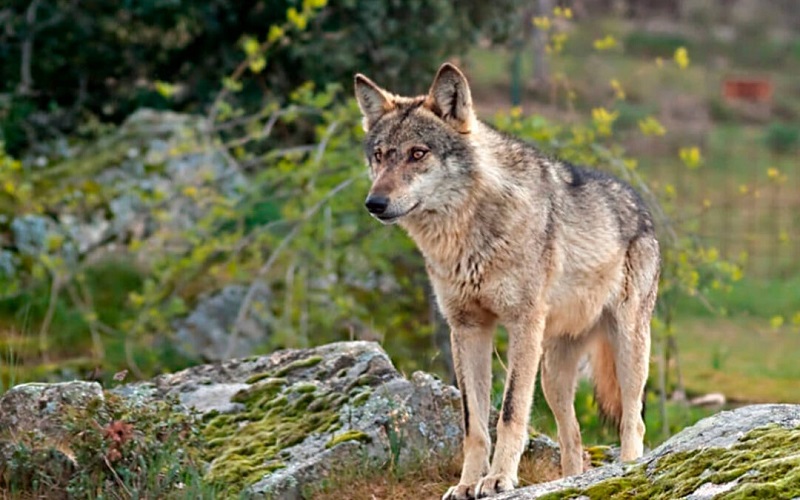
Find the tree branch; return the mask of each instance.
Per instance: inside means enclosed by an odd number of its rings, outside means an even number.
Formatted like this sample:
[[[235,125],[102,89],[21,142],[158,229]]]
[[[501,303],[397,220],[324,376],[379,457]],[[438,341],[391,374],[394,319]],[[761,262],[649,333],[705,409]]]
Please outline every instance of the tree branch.
[[[236,317],[224,358],[229,358],[233,352],[240,333],[240,327],[244,323],[254,296],[257,289],[257,285],[261,283],[262,278],[268,274],[280,255],[297,235],[305,222],[307,222],[328,201],[334,196],[354,182],[355,178],[349,178],[339,184],[330,191],[320,200],[306,211],[300,219],[296,221],[293,228],[279,244],[271,254],[269,258],[265,263],[258,271],[243,300]]]

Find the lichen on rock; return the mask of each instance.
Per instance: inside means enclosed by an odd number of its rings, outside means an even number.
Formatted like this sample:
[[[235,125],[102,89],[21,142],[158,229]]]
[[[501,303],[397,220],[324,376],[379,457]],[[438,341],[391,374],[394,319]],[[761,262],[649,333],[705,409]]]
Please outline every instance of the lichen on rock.
[[[582,475],[514,491],[498,498],[503,500],[544,498],[549,499],[587,498],[594,499],[629,499],[724,498],[734,499],[757,498],[797,498],[800,494],[800,405],[755,405],[712,416],[681,432],[638,461],[622,466],[615,464],[599,468]]]

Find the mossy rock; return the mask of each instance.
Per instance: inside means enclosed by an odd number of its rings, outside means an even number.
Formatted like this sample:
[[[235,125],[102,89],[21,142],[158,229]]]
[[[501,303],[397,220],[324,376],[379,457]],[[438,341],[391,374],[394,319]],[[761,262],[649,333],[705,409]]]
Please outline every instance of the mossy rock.
[[[208,463],[206,480],[224,492],[223,498],[249,497],[290,499],[301,498],[320,481],[343,469],[378,473],[390,462],[400,465],[427,460],[449,460],[459,447],[462,433],[458,391],[427,374],[417,373],[407,380],[398,372],[380,346],[371,342],[342,342],[309,349],[279,351],[271,354],[199,366],[154,379],[133,392],[146,394],[152,392],[158,397],[173,395],[200,413],[200,432],[206,447],[200,452]],[[388,429],[397,433],[390,438]]]
[[[681,432],[641,459],[631,464],[613,464],[595,469],[583,475],[521,489],[498,497],[498,499],[569,499],[578,498],[601,499],[648,499],[709,498],[732,499],[765,498],[800,498],[800,405],[755,405],[714,415]]]

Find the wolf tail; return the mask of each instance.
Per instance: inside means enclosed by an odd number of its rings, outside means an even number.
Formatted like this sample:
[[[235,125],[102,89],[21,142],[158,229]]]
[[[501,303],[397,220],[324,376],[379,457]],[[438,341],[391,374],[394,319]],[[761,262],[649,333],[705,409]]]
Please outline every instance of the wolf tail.
[[[622,403],[621,390],[616,371],[613,348],[606,335],[598,335],[593,344],[590,351],[595,397],[602,420],[613,425],[618,431],[622,416]]]

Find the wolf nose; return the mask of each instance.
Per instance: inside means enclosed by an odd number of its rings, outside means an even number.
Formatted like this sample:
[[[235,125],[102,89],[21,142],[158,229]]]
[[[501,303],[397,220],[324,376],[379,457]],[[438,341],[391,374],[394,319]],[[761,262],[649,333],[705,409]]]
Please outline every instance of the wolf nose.
[[[371,213],[377,215],[383,214],[386,210],[389,204],[389,198],[385,196],[377,196],[373,195],[368,197],[365,203],[367,210]]]

